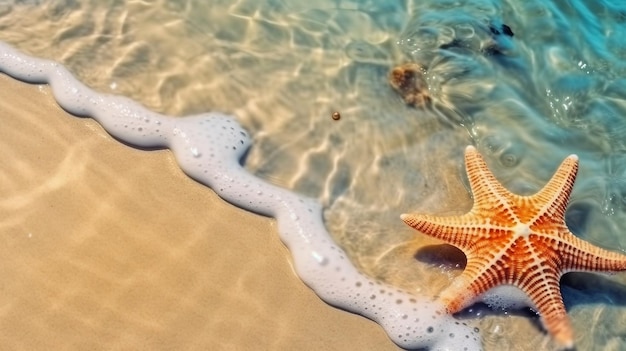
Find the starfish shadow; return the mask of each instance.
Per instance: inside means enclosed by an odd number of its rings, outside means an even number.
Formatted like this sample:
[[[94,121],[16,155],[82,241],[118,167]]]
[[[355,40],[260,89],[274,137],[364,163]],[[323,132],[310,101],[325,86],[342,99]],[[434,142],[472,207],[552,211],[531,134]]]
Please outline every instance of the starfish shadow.
[[[463,270],[465,268],[467,261],[465,254],[459,249],[454,246],[447,244],[440,244],[436,245],[429,245],[420,247],[414,255],[414,258],[419,261],[430,265],[453,269],[454,268]]]
[[[561,281],[561,288],[564,302],[569,308],[576,305],[595,304],[607,304],[617,306],[626,306],[626,285],[616,281],[605,274],[599,273],[577,272],[572,272],[564,275]]]

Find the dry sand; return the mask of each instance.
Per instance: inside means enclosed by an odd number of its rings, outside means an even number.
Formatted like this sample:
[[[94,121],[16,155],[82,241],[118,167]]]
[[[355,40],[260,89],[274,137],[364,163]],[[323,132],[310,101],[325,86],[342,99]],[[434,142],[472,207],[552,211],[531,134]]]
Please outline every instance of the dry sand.
[[[362,317],[328,306],[297,278],[291,266],[289,253],[279,240],[274,221],[241,210],[224,202],[209,189],[193,181],[182,173],[168,150],[147,151],[137,150],[114,140],[93,120],[70,115],[58,107],[46,86],[27,85],[0,74],[0,147],[2,157],[0,177],[0,344],[4,349],[23,350],[169,349],[174,350],[304,350],[374,350],[397,349],[378,325]]]

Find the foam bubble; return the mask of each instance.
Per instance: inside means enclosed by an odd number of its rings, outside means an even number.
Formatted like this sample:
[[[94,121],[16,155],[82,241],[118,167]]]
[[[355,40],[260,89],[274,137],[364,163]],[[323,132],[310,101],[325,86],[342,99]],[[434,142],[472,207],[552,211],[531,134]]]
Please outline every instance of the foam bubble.
[[[116,138],[130,144],[142,147],[167,147],[172,151],[182,170],[191,177],[210,187],[228,202],[245,209],[276,218],[280,236],[293,255],[296,272],[303,281],[328,303],[362,315],[379,323],[395,343],[406,348],[427,348],[441,350],[480,350],[480,337],[474,329],[444,313],[443,307],[426,299],[380,283],[362,274],[351,264],[344,251],[337,247],[323,224],[321,206],[318,202],[270,184],[250,174],[238,162],[251,144],[248,133],[230,116],[216,112],[181,118],[175,118],[157,114],[126,98],[96,93],[78,81],[62,66],[57,63],[24,55],[6,44],[0,42],[0,70],[18,79],[32,83],[49,83],[59,105],[73,114],[92,117]]]
[[[536,309],[533,303],[523,291],[517,287],[512,285],[501,285],[493,288],[482,294],[480,299],[492,308],[501,310],[512,309],[521,309],[526,307],[530,307]]]

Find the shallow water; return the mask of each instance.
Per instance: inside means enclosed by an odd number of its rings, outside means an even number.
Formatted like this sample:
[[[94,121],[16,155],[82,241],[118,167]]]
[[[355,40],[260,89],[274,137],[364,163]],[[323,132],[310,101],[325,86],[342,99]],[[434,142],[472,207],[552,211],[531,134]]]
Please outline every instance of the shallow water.
[[[182,115],[218,109],[236,115],[253,136],[254,146],[246,160],[246,168],[274,183],[320,199],[326,208],[325,219],[336,240],[349,252],[354,263],[369,275],[409,289],[418,281],[433,280],[432,295],[455,275],[455,270],[414,259],[416,247],[407,242],[417,234],[398,220],[399,213],[414,211],[444,214],[464,212],[471,206],[461,161],[463,146],[475,143],[498,178],[513,191],[530,194],[541,187],[566,155],[577,152],[582,163],[568,213],[568,224],[576,234],[598,245],[618,250],[626,250],[626,179],[624,157],[626,81],[623,77],[625,8],[605,2],[565,2],[427,1],[418,3],[345,1],[336,2],[274,1],[205,2],[137,1],[103,3],[96,1],[43,1],[39,2],[0,3],[0,38],[34,55],[51,58],[68,66],[82,81],[101,91],[125,95],[163,113]],[[622,340],[616,325],[626,325],[623,301],[614,297],[625,292],[609,282],[626,280],[622,275],[596,281],[590,289],[588,275],[572,275],[564,279],[563,294],[578,335],[581,350]],[[411,61],[427,67],[426,79],[434,105],[425,109],[407,107],[388,85],[387,74],[394,65]],[[502,347],[517,333],[514,323],[528,323],[528,317],[499,317],[484,317],[481,325],[487,346]],[[530,350],[546,343],[534,326],[527,326],[532,340],[523,346]],[[504,24],[511,28],[515,36],[494,35],[488,27]],[[334,110],[342,113],[339,122],[330,119]],[[585,321],[598,314],[592,327]]]

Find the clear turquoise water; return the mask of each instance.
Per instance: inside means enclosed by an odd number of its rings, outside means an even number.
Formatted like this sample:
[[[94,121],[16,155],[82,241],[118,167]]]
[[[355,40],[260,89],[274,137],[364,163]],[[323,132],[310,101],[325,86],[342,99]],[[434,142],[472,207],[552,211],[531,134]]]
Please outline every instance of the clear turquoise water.
[[[349,252],[354,263],[370,275],[409,289],[416,282],[442,275],[452,277],[455,271],[416,261],[406,243],[417,234],[398,220],[399,213],[413,211],[444,214],[464,212],[471,204],[461,163],[464,145],[475,143],[502,184],[519,193],[532,193],[541,187],[566,155],[576,153],[581,157],[580,169],[567,216],[571,230],[591,243],[616,250],[626,250],[626,100],[625,59],[626,51],[626,6],[616,1],[427,1],[413,2],[335,1],[69,1],[0,2],[0,39],[34,55],[51,58],[68,66],[81,80],[101,91],[126,95],[158,111],[181,116],[215,109],[237,115],[256,141],[246,160],[246,167],[273,182],[319,199],[326,206],[326,222],[339,243]],[[579,349],[626,349],[623,331],[626,326],[624,299],[626,278],[622,275],[599,279],[573,274],[564,279],[563,293],[579,337]],[[386,81],[392,66],[412,61],[427,67],[426,78],[433,105],[425,109],[407,107]],[[488,346],[501,347],[516,336],[510,320],[484,318],[482,327]],[[538,349],[543,341],[538,332],[520,349]],[[501,28],[506,23],[515,35],[495,35],[488,27]],[[330,118],[334,110],[342,113],[339,122]]]

